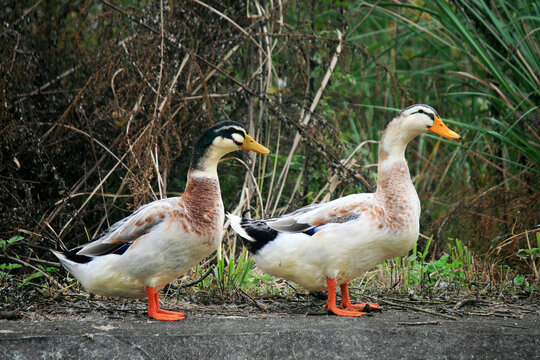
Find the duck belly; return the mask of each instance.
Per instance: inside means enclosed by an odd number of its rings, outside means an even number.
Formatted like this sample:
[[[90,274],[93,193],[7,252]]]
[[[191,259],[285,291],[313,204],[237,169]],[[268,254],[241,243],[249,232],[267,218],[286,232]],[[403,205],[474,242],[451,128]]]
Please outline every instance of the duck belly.
[[[85,264],[78,264],[81,268],[74,270],[70,270],[88,292],[117,297],[140,298],[146,297],[146,287],[155,287],[158,291],[171,281],[186,273],[190,269],[217,249],[221,236],[221,229],[212,234],[208,234],[203,240],[199,235],[185,234],[180,238],[161,233],[162,237],[158,239],[145,235],[138,240],[122,255],[111,254],[94,258],[93,260]]]
[[[290,280],[309,290],[323,291],[327,289],[326,277],[335,279],[338,284],[346,283],[359,276],[387,259],[405,254],[413,247],[419,234],[408,231],[398,234],[390,234],[380,231],[367,231],[359,232],[358,226],[345,227],[340,223],[339,230],[339,236],[330,228],[310,236],[302,233],[291,234],[281,233],[275,239],[264,247],[254,256],[255,264],[264,271],[274,276]]]
[[[289,234],[286,238],[280,234],[270,243],[265,246],[253,256],[255,264],[265,272],[271,275],[295,282],[307,289],[312,290],[323,290],[325,282],[324,267],[328,259],[323,256],[316,247],[305,248],[306,241],[309,241],[309,236],[304,234]]]

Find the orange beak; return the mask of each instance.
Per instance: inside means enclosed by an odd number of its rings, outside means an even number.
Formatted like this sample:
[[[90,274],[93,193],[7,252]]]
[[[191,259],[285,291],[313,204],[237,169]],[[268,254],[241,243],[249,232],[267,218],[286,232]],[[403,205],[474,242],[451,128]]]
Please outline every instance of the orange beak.
[[[270,150],[265,147],[254,140],[250,135],[246,134],[245,139],[243,143],[240,147],[241,148],[247,150],[253,151],[260,154],[266,154],[270,153]]]
[[[428,130],[432,132],[442,136],[445,138],[456,139],[460,139],[461,137],[460,135],[453,131],[448,128],[443,122],[441,118],[435,115],[434,118],[434,122],[433,124]]]

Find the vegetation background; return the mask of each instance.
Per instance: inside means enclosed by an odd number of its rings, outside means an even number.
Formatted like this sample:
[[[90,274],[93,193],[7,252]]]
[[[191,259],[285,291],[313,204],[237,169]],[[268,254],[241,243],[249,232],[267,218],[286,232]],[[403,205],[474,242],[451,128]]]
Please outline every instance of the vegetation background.
[[[531,0],[371,1],[163,1],[101,0],[97,1],[1,0],[0,59],[0,258],[1,303],[32,294],[54,296],[67,286],[79,286],[61,270],[48,248],[82,245],[144,203],[166,196],[175,196],[183,192],[192,144],[206,128],[218,121],[230,119],[244,123],[253,136],[273,151],[268,157],[236,153],[219,165],[225,210],[235,213],[250,209],[253,217],[274,216],[314,202],[323,202],[351,193],[375,190],[377,143],[385,125],[399,109],[418,102],[432,105],[449,125],[463,136],[463,142],[446,141],[428,133],[411,142],[406,156],[423,206],[420,243],[408,257],[390,260],[359,280],[357,288],[401,291],[462,289],[478,294],[492,294],[501,289],[530,296],[538,295],[540,243],[539,195],[540,3]],[[228,295],[296,291],[294,284],[279,282],[251,268],[251,261],[231,232],[226,235],[221,259],[214,255],[168,289],[175,294],[189,291]]]

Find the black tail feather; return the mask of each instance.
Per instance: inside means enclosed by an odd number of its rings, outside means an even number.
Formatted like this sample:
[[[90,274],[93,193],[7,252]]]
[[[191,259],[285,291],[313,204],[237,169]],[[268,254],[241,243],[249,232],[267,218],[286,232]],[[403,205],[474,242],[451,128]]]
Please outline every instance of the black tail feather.
[[[268,226],[268,224],[263,220],[250,220],[244,217],[244,213],[242,217],[241,225],[245,232],[255,241],[251,240],[242,238],[243,242],[246,247],[251,253],[255,254],[261,250],[265,246],[276,238],[279,232]]]

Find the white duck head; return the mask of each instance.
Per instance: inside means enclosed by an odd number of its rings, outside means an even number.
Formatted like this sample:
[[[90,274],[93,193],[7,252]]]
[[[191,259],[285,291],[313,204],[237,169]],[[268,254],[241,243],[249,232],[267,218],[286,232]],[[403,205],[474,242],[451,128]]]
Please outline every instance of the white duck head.
[[[440,117],[432,107],[422,104],[416,104],[408,107],[401,111],[388,125],[382,136],[379,148],[379,163],[386,160],[399,160],[404,159],[404,152],[407,145],[413,138],[426,132],[433,132],[446,138],[459,139],[460,135],[449,129],[442,121]]]

